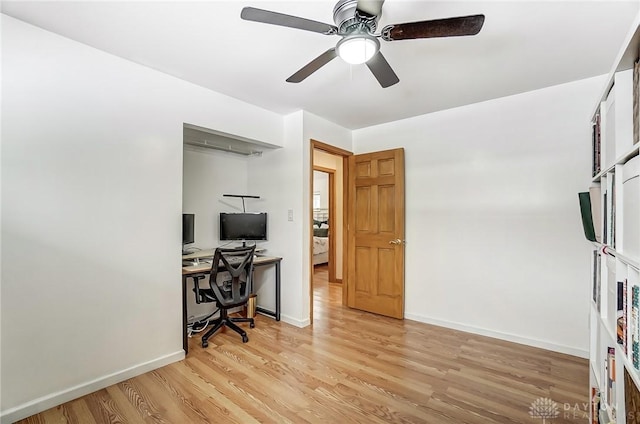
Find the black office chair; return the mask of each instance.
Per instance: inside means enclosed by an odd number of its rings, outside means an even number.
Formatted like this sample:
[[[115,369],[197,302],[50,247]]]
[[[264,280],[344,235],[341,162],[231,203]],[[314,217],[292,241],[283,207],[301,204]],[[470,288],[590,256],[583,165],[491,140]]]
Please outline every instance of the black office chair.
[[[228,317],[228,310],[246,304],[250,296],[253,262],[255,250],[255,246],[230,249],[216,248],[214,255],[209,280],[209,289],[203,289],[199,288],[199,280],[205,277],[194,278],[194,290],[196,297],[196,303],[216,302],[220,311],[220,317],[212,322],[213,326],[202,338],[202,347],[206,348],[208,344],[208,339],[219,329],[223,326],[227,326],[242,336],[243,343],[249,342],[246,332],[234,323],[239,322],[249,322],[252,329],[255,325],[253,318],[234,318]],[[225,281],[221,286],[217,282],[218,275],[227,271],[231,279]]]

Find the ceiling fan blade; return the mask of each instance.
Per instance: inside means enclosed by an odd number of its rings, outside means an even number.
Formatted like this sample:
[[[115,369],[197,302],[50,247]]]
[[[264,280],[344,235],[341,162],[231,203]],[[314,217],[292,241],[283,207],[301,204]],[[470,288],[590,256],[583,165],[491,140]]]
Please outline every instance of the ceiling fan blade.
[[[358,0],[357,3],[356,11],[360,13],[360,14],[364,14],[370,16],[380,16],[382,11],[382,6],[385,0]]]
[[[480,14],[468,16],[424,21],[414,22],[401,24],[389,25],[383,28],[381,37],[387,41],[428,38],[462,36],[475,35],[481,30],[486,16]]]
[[[298,83],[302,81],[326,64],[332,60],[337,56],[336,49],[334,48],[330,48],[289,77],[286,81],[292,83]]]
[[[378,51],[375,56],[366,63],[368,67],[376,78],[382,87],[386,88],[395,84],[399,82],[399,79],[393,70],[380,51]]]
[[[271,11],[250,7],[244,7],[241,12],[241,18],[245,20],[258,22],[282,26],[305,30],[329,35],[336,34],[338,30],[335,26],[324,23]]]

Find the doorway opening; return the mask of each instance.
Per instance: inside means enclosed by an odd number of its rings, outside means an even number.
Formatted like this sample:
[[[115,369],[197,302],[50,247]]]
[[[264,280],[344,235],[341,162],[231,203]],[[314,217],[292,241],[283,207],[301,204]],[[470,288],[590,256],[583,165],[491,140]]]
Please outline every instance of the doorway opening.
[[[328,273],[328,280],[332,282],[336,282],[336,239],[339,235],[336,228],[340,221],[341,217],[336,214],[335,181],[336,170],[322,167],[314,166],[313,175],[313,207],[312,211],[313,221],[312,225],[313,229],[313,248],[312,263],[314,267],[314,271],[318,269],[326,269]]]
[[[339,234],[338,227],[341,220],[340,208],[336,208],[337,201],[335,183],[337,173],[340,177],[341,169],[321,167],[316,164],[320,162],[329,165],[334,165],[336,161],[333,155],[318,151],[314,156],[312,222],[313,231],[312,244],[312,286],[316,317],[321,317],[331,310],[327,302],[340,302],[342,295],[342,288],[341,281],[342,267],[336,265],[338,255],[336,251],[336,240]]]
[[[332,298],[337,298],[339,303],[346,304],[345,275],[344,256],[346,252],[346,191],[348,158],[352,153],[311,139],[311,160],[312,164],[311,193],[311,241],[310,252],[311,256],[310,295],[310,318],[313,323],[314,309],[314,300],[320,305]],[[330,309],[318,308],[318,314]]]

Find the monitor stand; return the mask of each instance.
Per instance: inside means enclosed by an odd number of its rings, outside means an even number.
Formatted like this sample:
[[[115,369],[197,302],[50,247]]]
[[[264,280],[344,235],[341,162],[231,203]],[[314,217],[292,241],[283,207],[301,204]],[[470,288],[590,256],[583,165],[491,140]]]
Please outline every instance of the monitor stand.
[[[246,248],[247,246],[246,241],[243,241],[241,246],[232,246],[231,248],[235,249],[239,249]]]
[[[232,246],[231,249],[239,250],[247,247],[247,245],[246,241],[243,241],[241,246]],[[231,253],[234,255],[237,253]]]

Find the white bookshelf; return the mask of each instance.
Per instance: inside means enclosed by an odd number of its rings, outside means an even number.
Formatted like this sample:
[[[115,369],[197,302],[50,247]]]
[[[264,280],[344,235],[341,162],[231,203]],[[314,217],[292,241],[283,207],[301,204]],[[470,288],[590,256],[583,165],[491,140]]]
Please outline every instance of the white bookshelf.
[[[626,411],[626,404],[631,396],[640,391],[640,179],[638,173],[640,163],[638,135],[640,126],[640,89],[634,86],[640,85],[639,71],[634,71],[634,64],[640,56],[640,13],[634,21],[613,66],[592,118],[592,127],[601,137],[594,137],[594,163],[592,187],[599,199],[592,203],[594,221],[595,233],[602,236],[594,243],[590,332],[590,395],[594,387],[600,394],[600,409],[591,422],[625,424],[629,415],[640,411]],[[631,380],[625,383],[625,371]],[[634,112],[634,101],[637,106]]]

